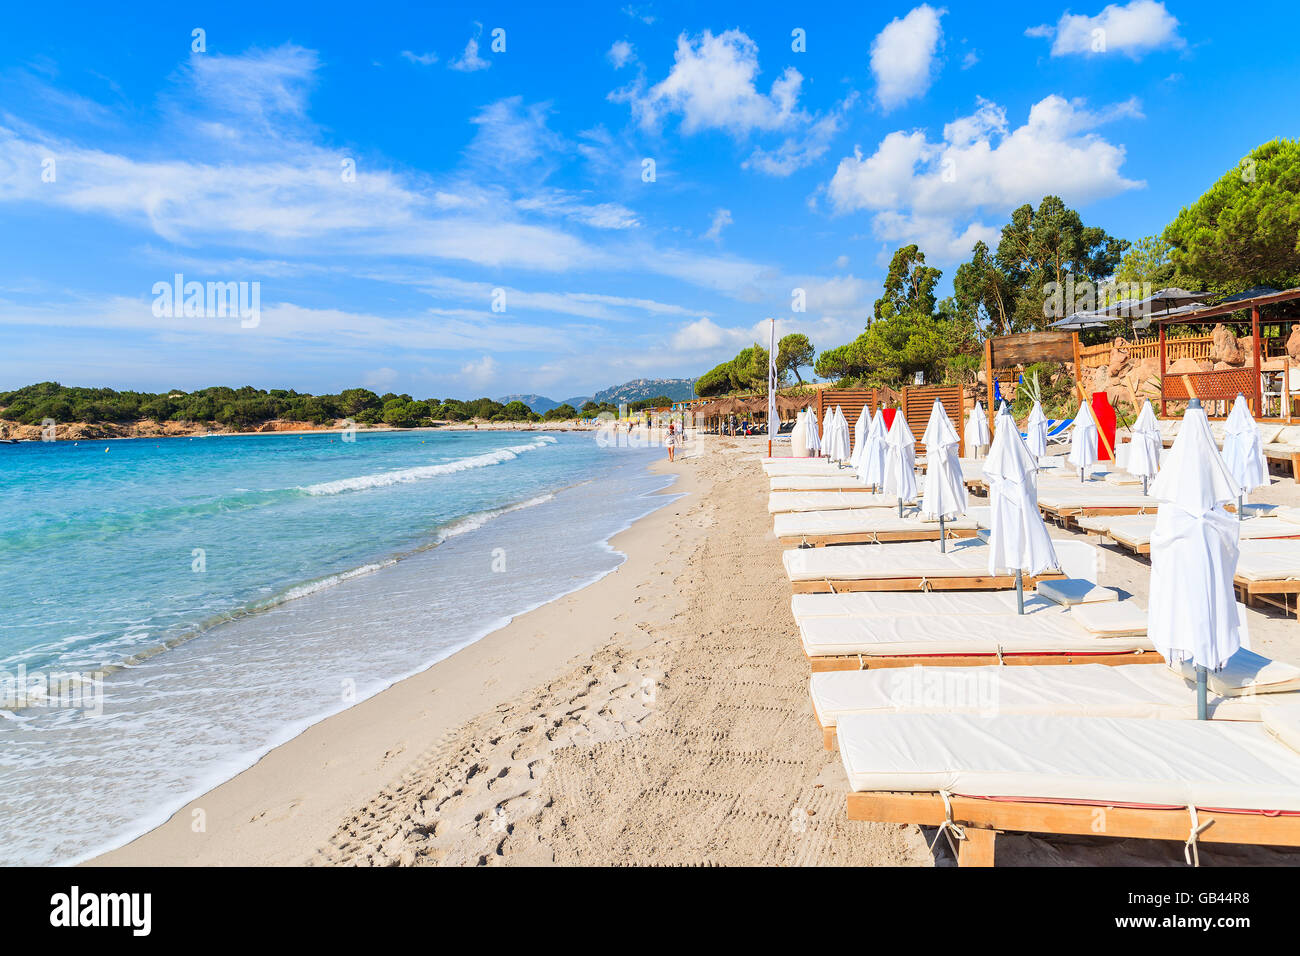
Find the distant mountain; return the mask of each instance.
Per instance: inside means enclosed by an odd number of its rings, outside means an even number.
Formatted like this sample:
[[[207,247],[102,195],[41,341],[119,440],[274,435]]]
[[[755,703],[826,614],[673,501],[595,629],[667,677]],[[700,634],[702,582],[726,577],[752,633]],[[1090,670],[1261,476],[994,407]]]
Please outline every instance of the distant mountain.
[[[606,402],[615,405],[653,398],[663,395],[673,400],[682,400],[694,398],[694,378],[676,379],[638,379],[599,391],[595,396],[577,396],[558,401],[536,394],[515,394],[503,396],[497,400],[504,404],[517,400],[523,402],[535,413],[544,414],[562,404],[567,404],[578,410],[589,401]]]
[[[540,395],[532,394],[514,394],[500,397],[498,401],[504,404],[517,400],[522,402],[530,408],[534,413],[543,414],[556,407],[561,403]]]
[[[676,401],[695,398],[694,389],[695,378],[675,378],[671,379],[638,379],[599,391],[593,399],[597,402],[608,402],[615,405],[625,402],[629,403],[644,399],[654,398],[662,395]]]

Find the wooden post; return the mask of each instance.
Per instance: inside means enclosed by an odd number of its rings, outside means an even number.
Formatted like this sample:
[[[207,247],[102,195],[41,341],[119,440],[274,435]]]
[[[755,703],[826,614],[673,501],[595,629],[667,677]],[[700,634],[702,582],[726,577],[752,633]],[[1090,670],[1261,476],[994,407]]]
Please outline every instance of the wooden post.
[[[1165,325],[1163,323],[1158,326],[1159,330],[1159,364],[1161,418],[1167,417],[1167,403],[1165,399],[1165,391],[1163,385],[1166,369],[1167,354],[1166,333]]]
[[[1077,387],[1083,389],[1083,373],[1081,361],[1081,347],[1079,337],[1077,332],[1072,333],[1072,347],[1073,353],[1074,373]]]
[[[985,356],[986,390],[987,399],[986,406],[986,415],[990,431],[992,430],[994,419],[994,394],[992,337],[990,335],[985,342]]]
[[[1256,418],[1262,417],[1262,369],[1263,359],[1261,353],[1261,343],[1258,305],[1251,309],[1253,349],[1255,360],[1254,391],[1254,414]]]
[[[958,867],[993,867],[995,863],[995,848],[996,830],[989,829],[965,827],[965,840],[960,841],[958,845]]]

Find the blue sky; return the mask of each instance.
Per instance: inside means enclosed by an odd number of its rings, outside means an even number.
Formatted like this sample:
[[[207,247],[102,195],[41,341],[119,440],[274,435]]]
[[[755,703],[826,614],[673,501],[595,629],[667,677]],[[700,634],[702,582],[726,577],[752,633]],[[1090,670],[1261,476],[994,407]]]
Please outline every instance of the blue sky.
[[[149,390],[222,384],[332,391],[358,384],[426,397],[536,392],[564,398],[636,377],[697,375],[754,340],[773,316],[780,332],[805,330],[819,349],[844,343],[862,329],[893,249],[915,240],[949,278],[976,238],[994,239],[1013,207],[1053,191],[1111,233],[1132,239],[1156,232],[1255,145],[1277,136],[1295,137],[1300,113],[1293,4],[1264,0],[1242,14],[1201,0],[1133,0],[1125,5],[987,4],[611,4],[603,10],[530,4],[446,5],[435,11],[394,5],[133,5],[131,14],[97,8],[13,6],[0,48],[0,388],[42,380]],[[228,316],[155,316],[153,286],[179,273],[192,282],[260,282],[260,314],[254,328]],[[792,312],[793,289],[805,290],[807,312]]]

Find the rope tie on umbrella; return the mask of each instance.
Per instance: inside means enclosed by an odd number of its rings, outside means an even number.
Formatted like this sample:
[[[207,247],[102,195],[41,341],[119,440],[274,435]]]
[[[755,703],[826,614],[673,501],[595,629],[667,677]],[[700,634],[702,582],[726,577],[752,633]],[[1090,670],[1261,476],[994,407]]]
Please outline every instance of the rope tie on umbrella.
[[[830,593],[834,594],[838,593],[835,588],[832,582],[828,579],[824,579],[824,582],[828,588]]]
[[[951,792],[944,790],[938,791],[944,803],[945,819],[940,825],[934,839],[929,848],[932,853],[941,835],[946,837],[954,857],[959,856],[958,843],[967,839],[964,827],[954,821],[951,801]]]
[[[859,652],[857,655],[859,670],[863,670],[867,669],[867,665],[866,665],[862,654]]]
[[[999,643],[996,649],[997,657],[999,666],[1004,666],[1005,662],[1003,656],[1003,646]]]
[[[927,593],[932,590],[932,586],[927,576],[922,576],[918,586],[920,590]]]
[[[873,530],[871,533],[872,538],[871,543],[877,545],[881,543],[878,536],[877,532]]]
[[[1199,856],[1198,847],[1200,834],[1214,823],[1212,818],[1202,823],[1198,820],[1197,808],[1193,805],[1188,805],[1191,822],[1191,830],[1188,838],[1185,842],[1184,852],[1186,861],[1189,866],[1199,867]]]

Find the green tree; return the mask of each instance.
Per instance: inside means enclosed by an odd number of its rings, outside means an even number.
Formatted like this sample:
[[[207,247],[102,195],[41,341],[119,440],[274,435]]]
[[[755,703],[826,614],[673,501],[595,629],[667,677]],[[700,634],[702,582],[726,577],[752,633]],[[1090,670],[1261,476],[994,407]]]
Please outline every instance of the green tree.
[[[984,241],[977,241],[971,261],[958,267],[954,276],[954,297],[957,313],[975,323],[987,326],[994,325],[1003,335],[1011,332],[1014,287],[1009,277],[1002,273]]]
[[[564,403],[546,412],[543,416],[543,420],[547,421],[568,420],[573,419],[578,417],[578,411],[570,404]]]
[[[716,366],[699,377],[694,386],[695,394],[700,397],[712,397],[724,394],[731,389],[731,361]]]
[[[814,365],[815,349],[806,335],[802,333],[790,333],[779,339],[776,365],[778,377],[782,379],[792,372],[799,384],[804,384],[798,370],[802,366],[806,367]]]
[[[994,262],[1015,293],[1011,331],[1041,329],[1056,317],[1048,314],[1047,304],[1054,294],[1062,294],[1070,278],[1099,287],[1113,274],[1129,242],[1108,235],[1102,228],[1084,226],[1078,213],[1066,206],[1058,196],[1045,196],[1036,210],[1027,203],[1014,211],[1010,223],[1003,227]],[[1072,304],[1067,302],[1064,310],[1068,312]]]
[[[933,314],[936,303],[935,287],[942,274],[941,270],[925,265],[925,255],[915,243],[897,250],[893,255],[884,285],[883,296],[874,303],[874,318],[879,320],[902,314]]]
[[[1258,284],[1290,289],[1300,284],[1300,141],[1276,139],[1255,148],[1233,169],[1226,173],[1190,207],[1185,207],[1164,231],[1179,285],[1219,292],[1237,292]]]
[[[1161,235],[1145,237],[1135,241],[1124,255],[1114,276],[1116,281],[1129,284],[1148,283],[1152,285],[1153,290],[1168,286],[1173,279],[1175,268],[1171,258],[1172,244]]]

